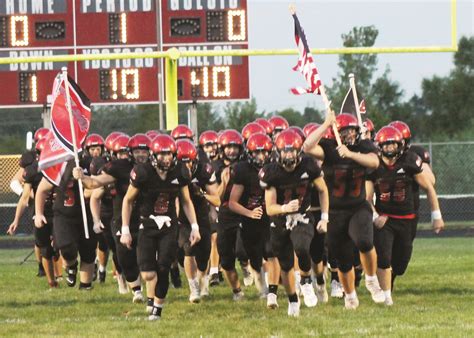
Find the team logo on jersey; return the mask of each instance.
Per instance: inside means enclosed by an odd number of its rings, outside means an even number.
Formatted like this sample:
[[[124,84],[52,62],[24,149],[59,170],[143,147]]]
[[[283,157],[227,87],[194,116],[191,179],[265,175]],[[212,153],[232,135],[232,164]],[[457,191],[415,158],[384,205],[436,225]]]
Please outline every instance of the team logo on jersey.
[[[404,174],[405,172],[403,168],[402,168],[398,170],[397,173],[398,174]]]
[[[417,157],[416,164],[419,168],[422,164],[422,161],[420,157]]]
[[[305,179],[309,178],[309,174],[308,176],[307,172],[305,172],[301,175],[301,179]]]
[[[199,183],[198,179],[196,178],[192,178],[194,179],[190,182],[195,183]]]
[[[215,172],[213,173],[212,174],[209,180],[209,183],[213,183],[216,182],[216,177]]]
[[[136,179],[136,172],[132,169],[131,173],[130,174],[131,179],[134,180]]]
[[[179,182],[177,178],[176,178],[170,183],[173,184],[179,184]]]

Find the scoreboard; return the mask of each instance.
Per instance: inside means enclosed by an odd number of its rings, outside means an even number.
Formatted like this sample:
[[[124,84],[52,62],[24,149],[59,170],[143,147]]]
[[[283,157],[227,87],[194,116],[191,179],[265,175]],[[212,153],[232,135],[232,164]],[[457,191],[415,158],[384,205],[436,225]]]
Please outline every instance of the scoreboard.
[[[80,54],[86,55],[120,53],[164,51],[176,46],[180,51],[207,50],[226,50],[248,48],[247,0],[1,0],[0,5],[0,57],[17,57]],[[142,58],[137,59],[80,61],[76,62],[43,62],[0,65],[0,107],[29,106],[42,106],[51,92],[54,78],[61,68],[67,66],[69,75],[74,78],[93,103],[98,105],[159,103],[159,81],[164,81],[164,76],[159,76],[162,68],[162,59]],[[178,59],[178,97],[180,102],[199,100],[205,101],[239,99],[249,99],[249,74],[248,57],[187,57]]]

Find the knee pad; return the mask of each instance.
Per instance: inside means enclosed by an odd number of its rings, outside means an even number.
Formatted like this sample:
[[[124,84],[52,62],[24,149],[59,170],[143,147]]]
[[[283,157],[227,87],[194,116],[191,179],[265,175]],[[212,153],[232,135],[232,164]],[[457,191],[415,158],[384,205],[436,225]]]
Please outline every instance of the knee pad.
[[[105,234],[101,234],[99,235],[98,236],[98,247],[100,251],[104,252],[108,251],[108,245],[105,238]]]
[[[228,271],[235,270],[235,259],[234,259],[230,257],[221,256],[220,258],[221,260],[221,265],[224,270]]]
[[[278,257],[280,265],[282,271],[287,272],[289,272],[294,266],[294,257]]]
[[[67,246],[60,248],[60,252],[63,258],[67,261],[75,261],[77,258],[78,254],[78,250],[76,246],[77,245],[71,244],[67,245]]]
[[[339,262],[338,263],[338,267],[339,271],[344,272],[342,273],[346,273],[348,272],[353,268],[353,264],[348,262],[343,263]]]
[[[400,276],[404,274],[408,266],[409,261],[407,260],[403,260],[405,261],[396,262],[393,263],[392,268],[393,274]]]
[[[159,264],[158,269],[158,281],[155,288],[155,296],[158,298],[162,299],[166,298],[167,293],[169,288],[169,267],[164,266]]]
[[[372,240],[365,239],[361,239],[355,243],[357,248],[360,252],[364,253],[368,252],[372,250],[374,246]]]

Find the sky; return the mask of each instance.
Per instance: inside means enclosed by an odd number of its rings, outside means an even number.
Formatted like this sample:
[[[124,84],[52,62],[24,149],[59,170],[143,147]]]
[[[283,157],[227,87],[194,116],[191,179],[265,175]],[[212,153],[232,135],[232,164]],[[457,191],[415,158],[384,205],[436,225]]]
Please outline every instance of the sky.
[[[450,0],[413,1],[403,0],[395,1],[379,0],[373,1],[301,0],[294,1],[301,24],[305,31],[310,49],[342,47],[341,34],[347,33],[355,26],[364,26],[373,25],[380,31],[375,47],[421,46],[451,46]],[[296,63],[297,55],[271,57],[266,56],[250,57],[250,82],[251,94],[257,99],[258,109],[269,112],[291,107],[301,111],[307,106],[323,108],[321,97],[311,95],[294,96],[289,93],[289,88],[299,85],[305,86],[302,75],[291,70]],[[249,49],[280,49],[295,48],[293,22],[288,10],[289,1],[271,0],[248,0]],[[378,54],[378,73],[382,74],[388,65],[391,71],[390,78],[399,83],[407,99],[413,95],[421,93],[421,82],[423,78],[448,75],[453,66],[453,53],[420,53],[416,54]],[[474,35],[474,0],[458,0],[457,9],[457,38]],[[324,85],[331,86],[332,78],[338,75],[338,55],[315,55],[315,61]]]

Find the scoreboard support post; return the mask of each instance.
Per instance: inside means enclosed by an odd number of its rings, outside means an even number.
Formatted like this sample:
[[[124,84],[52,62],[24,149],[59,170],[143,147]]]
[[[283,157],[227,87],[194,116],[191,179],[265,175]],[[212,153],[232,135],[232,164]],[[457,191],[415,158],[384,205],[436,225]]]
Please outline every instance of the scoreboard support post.
[[[170,56],[165,59],[166,85],[166,127],[169,131],[174,128],[178,125],[178,65],[177,60],[179,59],[180,53],[177,48],[173,48],[168,51]]]

